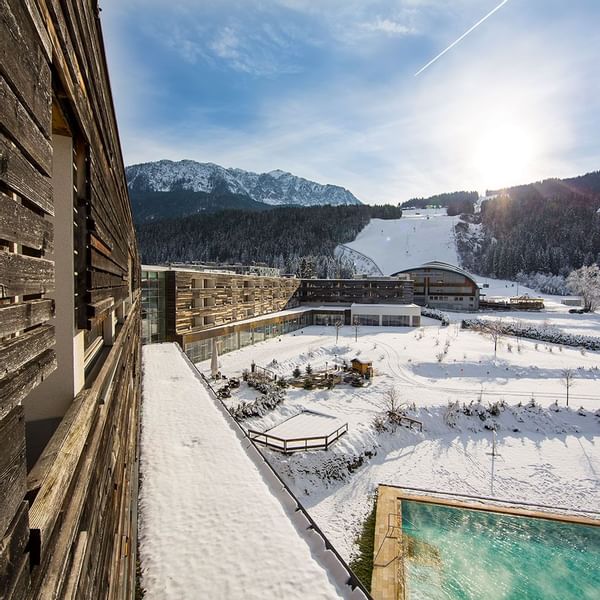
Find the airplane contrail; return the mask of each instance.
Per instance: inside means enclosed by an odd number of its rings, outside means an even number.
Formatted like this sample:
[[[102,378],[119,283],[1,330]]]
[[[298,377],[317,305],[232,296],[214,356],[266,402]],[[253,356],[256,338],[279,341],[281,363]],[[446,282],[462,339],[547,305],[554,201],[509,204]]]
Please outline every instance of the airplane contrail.
[[[493,9],[457,39],[425,65],[419,70],[415,73],[415,77],[419,75],[455,46],[469,34],[497,11],[510,0],[503,0],[500,4]]]

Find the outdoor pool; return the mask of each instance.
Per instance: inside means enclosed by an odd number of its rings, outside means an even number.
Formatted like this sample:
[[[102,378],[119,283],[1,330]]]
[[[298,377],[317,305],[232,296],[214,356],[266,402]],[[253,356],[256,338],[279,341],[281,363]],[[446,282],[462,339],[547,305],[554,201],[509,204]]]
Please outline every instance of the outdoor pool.
[[[598,600],[600,596],[600,526],[463,508],[402,499],[403,564],[406,598],[412,600],[456,600],[470,599],[500,600]]]

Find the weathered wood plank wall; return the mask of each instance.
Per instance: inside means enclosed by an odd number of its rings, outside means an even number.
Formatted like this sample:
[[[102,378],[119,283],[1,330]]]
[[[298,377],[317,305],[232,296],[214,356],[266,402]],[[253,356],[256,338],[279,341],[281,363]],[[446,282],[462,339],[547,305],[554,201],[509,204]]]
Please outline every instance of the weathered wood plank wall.
[[[177,271],[167,273],[167,336],[177,342],[183,334],[201,330],[285,309],[299,285],[299,280],[290,278],[270,277],[213,272]],[[169,315],[175,315],[174,319],[169,320]]]
[[[137,469],[137,437],[140,391],[140,352],[139,263],[96,0],[0,0],[0,600],[51,598],[129,598],[133,595],[135,576]],[[122,322],[112,348],[107,348],[96,377],[77,395],[35,467],[27,474],[25,421],[22,400],[56,368],[54,314],[55,250],[53,184],[53,134],[71,136],[74,148],[73,236],[76,255],[74,262],[74,324],[80,329],[90,329],[118,309]]]

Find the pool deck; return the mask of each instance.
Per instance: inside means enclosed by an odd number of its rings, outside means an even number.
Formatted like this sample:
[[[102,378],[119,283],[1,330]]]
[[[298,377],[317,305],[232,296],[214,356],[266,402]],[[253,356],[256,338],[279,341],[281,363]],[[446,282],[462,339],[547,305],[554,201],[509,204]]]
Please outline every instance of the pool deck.
[[[375,600],[405,600],[406,596],[404,586],[402,551],[402,531],[401,500],[398,496],[399,490],[388,486],[380,485],[378,489],[374,543],[374,561],[371,584],[371,594]]]
[[[403,553],[404,549],[402,530],[402,501],[407,500],[424,502],[458,508],[484,511],[572,523],[595,526],[600,526],[600,519],[562,513],[549,512],[532,508],[522,508],[518,506],[506,506],[491,500],[461,500],[433,495],[416,494],[409,489],[379,484],[378,491],[374,543],[374,563],[371,584],[371,593],[374,600],[406,600],[408,592],[405,586]]]

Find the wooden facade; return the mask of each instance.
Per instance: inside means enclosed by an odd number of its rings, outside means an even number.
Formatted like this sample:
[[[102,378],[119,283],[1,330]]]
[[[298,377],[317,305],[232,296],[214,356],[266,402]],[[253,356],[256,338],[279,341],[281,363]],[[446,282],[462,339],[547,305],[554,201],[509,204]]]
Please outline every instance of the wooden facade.
[[[140,392],[140,359],[139,262],[109,81],[96,0],[0,0],[0,600],[132,598],[135,584],[137,470],[137,438]],[[33,456],[29,469],[26,455]]]
[[[288,307],[299,285],[299,280],[291,278],[240,275],[224,272],[203,272],[172,270],[166,272],[166,300],[167,338],[172,341],[181,341],[183,335],[199,332],[238,321],[255,317],[283,310]]]
[[[356,279],[303,279],[297,293],[298,301],[302,304],[330,304],[334,303],[351,304],[355,303],[362,304],[409,304],[413,302],[413,283],[406,275],[396,277],[375,277]]]

